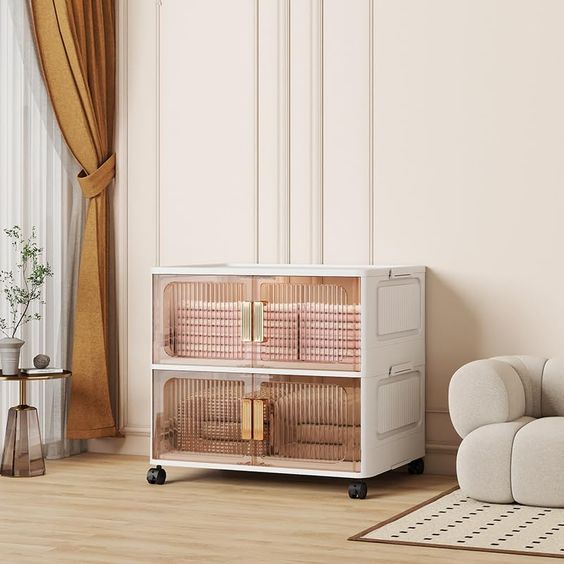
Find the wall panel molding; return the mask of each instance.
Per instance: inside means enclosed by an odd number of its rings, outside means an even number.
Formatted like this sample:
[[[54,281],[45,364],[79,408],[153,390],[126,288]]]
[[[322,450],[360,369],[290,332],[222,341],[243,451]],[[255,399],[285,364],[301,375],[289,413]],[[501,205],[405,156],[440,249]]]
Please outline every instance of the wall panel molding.
[[[355,2],[344,0],[325,0],[323,6],[323,222],[323,260],[331,264],[364,264],[370,261],[370,193],[371,189],[370,172],[370,52],[371,47],[370,28],[370,0],[359,0]]]
[[[323,39],[323,0],[291,0],[290,39],[291,49],[290,98],[291,102],[290,125],[290,173],[291,203],[290,222],[291,258],[293,263],[321,263],[323,259],[323,122],[322,37]]]
[[[259,207],[260,195],[260,173],[259,169],[260,163],[260,146],[259,141],[260,137],[259,114],[260,92],[259,70],[260,56],[260,30],[259,7],[259,0],[253,0],[254,4],[253,9],[253,14],[254,50],[253,54],[254,84],[254,189],[254,198],[253,207],[254,219],[253,223],[254,227],[253,247],[254,258],[254,262],[260,262],[260,249],[259,226],[260,211]]]
[[[290,225],[291,221],[291,178],[290,174],[291,162],[291,150],[290,146],[291,140],[290,130],[291,126],[291,43],[290,39],[291,21],[291,0],[278,0],[279,17],[278,21],[279,27],[278,37],[279,41],[278,54],[278,83],[279,87],[278,96],[278,142],[279,158],[278,163],[279,167],[278,176],[278,262],[291,263]]]
[[[258,182],[257,261],[261,263],[277,263],[290,261],[290,82],[290,0],[260,0],[257,19],[258,35],[258,78],[257,87],[258,93],[257,106],[258,126],[257,130],[258,146],[258,159],[257,166]]]
[[[161,155],[160,117],[161,115],[160,109],[161,83],[160,79],[161,75],[161,17],[162,0],[156,0],[155,5],[155,29],[154,33],[155,41],[155,54],[156,58],[155,71],[155,77],[154,81],[156,106],[155,111],[155,128],[157,133],[156,142],[156,152],[157,156],[155,170],[155,186],[156,190],[155,221],[156,228],[155,237],[155,255],[154,262],[155,266],[160,266],[161,246],[161,173],[160,167]]]
[[[374,63],[374,0],[369,0],[369,19],[368,17],[369,28],[368,32],[369,38],[369,67],[368,71],[369,107],[369,156],[368,189],[369,193],[368,200],[368,211],[369,215],[368,258],[369,264],[374,264],[374,248],[375,244],[374,235],[375,230],[374,221],[374,216],[375,212],[374,205],[374,127],[374,76],[375,72]]]

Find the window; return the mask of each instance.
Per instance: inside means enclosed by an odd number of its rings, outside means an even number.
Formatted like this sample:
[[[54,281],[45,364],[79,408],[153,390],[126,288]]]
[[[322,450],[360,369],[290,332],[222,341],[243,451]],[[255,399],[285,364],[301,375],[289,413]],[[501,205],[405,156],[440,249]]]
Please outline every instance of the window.
[[[26,2],[21,0],[0,0],[0,230],[19,224],[27,235],[33,226],[37,227],[38,238],[54,271],[54,277],[48,280],[42,321],[29,323],[19,336],[27,342],[22,349],[21,366],[32,366],[32,358],[42,352],[51,356],[51,366],[66,367],[70,365],[73,308],[78,268],[84,204],[76,179],[79,167],[65,145],[53,114],[37,61]],[[63,381],[29,385],[29,402],[38,408],[42,433],[48,457],[66,456],[80,445],[63,442],[65,422],[62,417],[64,396]],[[0,428],[4,429],[8,408],[18,403],[18,388],[12,384],[0,383]],[[0,268],[11,268],[13,259],[10,246],[3,233],[0,237]],[[5,312],[6,304],[0,298],[0,311]]]

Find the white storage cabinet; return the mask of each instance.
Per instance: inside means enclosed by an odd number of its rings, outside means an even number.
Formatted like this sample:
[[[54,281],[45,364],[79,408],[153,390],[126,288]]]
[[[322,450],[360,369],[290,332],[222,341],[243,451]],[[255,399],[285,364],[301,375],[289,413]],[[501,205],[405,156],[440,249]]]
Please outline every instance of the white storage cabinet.
[[[421,266],[214,265],[153,268],[153,339],[151,464],[147,477],[149,483],[164,484],[166,477],[164,465],[341,477],[352,478],[348,494],[355,499],[367,496],[365,479],[406,464],[412,473],[422,473],[425,438],[425,268]]]

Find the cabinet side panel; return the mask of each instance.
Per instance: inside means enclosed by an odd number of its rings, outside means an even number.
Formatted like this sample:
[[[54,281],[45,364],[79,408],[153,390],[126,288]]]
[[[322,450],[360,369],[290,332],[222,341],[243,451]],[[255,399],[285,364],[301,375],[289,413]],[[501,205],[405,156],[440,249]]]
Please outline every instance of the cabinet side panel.
[[[420,373],[413,372],[408,374],[388,379],[379,386],[377,403],[378,419],[377,432],[381,436],[407,429],[420,423],[422,418],[421,399],[422,378]]]
[[[391,378],[386,374],[370,378],[361,378],[361,403],[362,407],[361,424],[362,476],[373,476],[388,471],[425,455],[425,367],[421,365],[415,367],[411,373]]]
[[[415,334],[421,329],[421,293],[418,280],[414,278],[407,280],[380,286],[378,290],[378,298],[377,333],[380,338],[400,334]]]
[[[366,287],[363,311],[364,348],[363,353],[364,357],[363,372],[368,376],[389,372],[391,368],[397,365],[408,363],[415,366],[425,363],[425,276],[422,272],[394,278],[382,277],[368,277],[362,280]]]

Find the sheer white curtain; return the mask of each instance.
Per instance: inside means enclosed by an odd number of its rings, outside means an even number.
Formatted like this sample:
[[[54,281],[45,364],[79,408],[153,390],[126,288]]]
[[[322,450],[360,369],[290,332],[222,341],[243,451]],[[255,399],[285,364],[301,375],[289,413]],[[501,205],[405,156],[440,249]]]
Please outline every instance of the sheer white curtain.
[[[40,245],[44,247],[47,260],[53,268],[55,276],[47,281],[43,320],[30,322],[19,336],[26,341],[22,351],[21,366],[32,366],[32,359],[38,352],[50,355],[52,366],[70,367],[73,310],[83,221],[83,199],[75,179],[80,169],[67,149],[52,112],[35,53],[26,0],[0,0],[0,230],[19,224],[26,235],[36,225]],[[61,379],[51,382],[29,385],[28,402],[37,408],[47,457],[62,457],[84,449],[81,441],[64,441],[64,403],[69,390]],[[18,389],[12,384],[0,383],[0,447],[3,438],[7,412],[10,406],[18,404]],[[0,237],[0,268],[12,268],[14,264],[11,248],[2,231]],[[0,296],[0,312],[4,313],[6,305]]]

